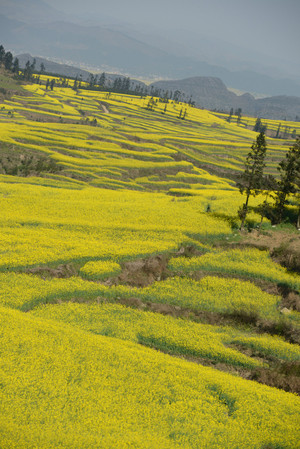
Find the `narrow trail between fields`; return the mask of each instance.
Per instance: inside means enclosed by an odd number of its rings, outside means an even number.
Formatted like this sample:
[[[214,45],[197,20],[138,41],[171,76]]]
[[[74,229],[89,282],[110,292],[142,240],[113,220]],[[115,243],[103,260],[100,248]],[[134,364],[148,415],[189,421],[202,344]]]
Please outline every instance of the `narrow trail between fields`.
[[[110,114],[110,112],[106,106],[102,103],[100,103],[102,109],[105,114]]]

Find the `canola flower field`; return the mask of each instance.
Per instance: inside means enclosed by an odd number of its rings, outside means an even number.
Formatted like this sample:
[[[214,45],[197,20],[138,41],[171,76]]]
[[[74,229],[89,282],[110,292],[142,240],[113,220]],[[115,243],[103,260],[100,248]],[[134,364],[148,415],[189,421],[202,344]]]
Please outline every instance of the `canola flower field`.
[[[285,283],[296,290],[300,290],[300,278],[296,274],[292,274],[278,264],[274,264],[268,252],[250,248],[246,248],[242,250],[236,249],[226,251],[208,252],[201,257],[183,258],[175,258],[170,261],[169,267],[176,272],[185,273],[190,273],[194,271],[201,270],[212,272],[213,271],[242,276],[250,279],[257,278],[276,283]]]
[[[89,448],[94,447],[119,448],[172,448],[176,447],[191,448],[238,448],[245,447],[260,448],[265,446],[297,448],[299,440],[296,430],[299,414],[299,399],[293,395],[205,367],[174,358],[128,342],[75,329],[69,325],[63,325],[49,319],[38,319],[4,307],[0,314],[2,339],[5,349],[2,356],[1,371],[1,429],[0,440],[2,446],[13,448]]]
[[[237,238],[232,226],[242,200],[231,175],[242,170],[245,157],[256,134],[245,126],[227,122],[222,115],[188,106],[185,121],[177,119],[182,105],[170,102],[165,112],[163,103],[157,102],[154,111],[147,110],[148,98],[55,87],[53,91],[46,91],[45,86],[27,85],[23,91],[0,103],[0,201],[1,205],[0,228],[0,334],[0,447],[13,449],[86,448],[139,448],[294,449],[299,447],[300,435],[298,429],[300,403],[297,395],[247,379],[246,373],[284,363],[300,363],[300,346],[281,337],[259,332],[246,325],[209,324],[192,320],[193,313],[224,315],[236,312],[255,313],[262,319],[299,328],[299,313],[294,311],[283,317],[280,312],[282,297],[263,291],[254,281],[259,279],[275,285],[282,283],[299,292],[300,279],[272,261],[266,252],[255,249],[224,249],[214,246],[214,242],[235,242]],[[168,256],[168,277],[139,288],[115,282],[127,262],[157,254]],[[268,138],[268,169],[271,174],[292,140]],[[186,316],[170,316],[151,311],[151,304],[187,312]],[[37,170],[34,158],[45,158],[55,163],[59,170]],[[186,247],[196,248],[201,255],[183,257],[180,250]],[[132,297],[141,307],[128,306]],[[70,271],[61,275],[60,267],[70,267]],[[259,219],[253,212],[249,218],[254,221]],[[198,280],[192,276],[200,272],[203,276]],[[291,127],[299,129],[299,123],[290,123]],[[26,165],[29,173],[19,172]],[[277,129],[275,121],[269,128]]]

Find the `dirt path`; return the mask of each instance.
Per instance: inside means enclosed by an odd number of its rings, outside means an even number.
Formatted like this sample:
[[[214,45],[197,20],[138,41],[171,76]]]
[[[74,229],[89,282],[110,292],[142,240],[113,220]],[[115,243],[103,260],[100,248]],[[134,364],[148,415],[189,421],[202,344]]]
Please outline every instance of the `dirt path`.
[[[102,103],[100,103],[101,106],[104,113],[106,114],[110,114],[110,112],[106,106]]]

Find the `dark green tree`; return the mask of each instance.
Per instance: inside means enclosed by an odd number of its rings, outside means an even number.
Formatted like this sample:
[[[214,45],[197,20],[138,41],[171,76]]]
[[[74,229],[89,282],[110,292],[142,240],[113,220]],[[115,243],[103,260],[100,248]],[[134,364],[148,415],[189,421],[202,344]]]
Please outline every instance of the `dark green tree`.
[[[269,198],[273,198],[273,192],[276,191],[277,187],[277,182],[274,176],[270,175],[268,175],[263,177],[261,186],[262,192],[264,196],[264,200],[261,204],[256,207],[255,206],[255,211],[259,213],[261,217],[261,219],[260,223],[258,227],[260,229],[262,223],[264,218],[272,219],[271,220],[273,223],[274,219],[274,210],[273,205],[269,202]]]
[[[32,74],[30,61],[28,60],[25,65],[25,68],[23,73],[24,77],[25,80],[29,80],[31,78]]]
[[[78,78],[76,77],[74,81],[73,90],[77,91],[78,89]]]
[[[231,108],[230,111],[229,115],[227,119],[227,120],[230,124],[232,117],[233,113],[233,111],[234,113],[233,108]]]
[[[242,110],[243,109],[239,108],[236,110],[237,120],[237,124],[240,124],[242,115]]]
[[[4,45],[0,45],[0,67],[1,65],[4,61],[5,55],[5,50],[3,46]]]
[[[95,84],[95,76],[91,73],[90,72],[88,79],[89,88],[92,89],[94,88]]]
[[[173,95],[173,99],[175,102],[179,102],[181,97],[181,92],[179,90],[175,90],[174,94]]]
[[[15,58],[13,62],[12,72],[14,73],[18,76],[20,68],[19,65],[19,59],[17,58]]]
[[[281,124],[280,122],[277,129],[276,136],[274,137],[279,138],[280,128],[281,128]]]
[[[260,118],[257,118],[256,122],[253,129],[256,132],[261,132],[266,133],[267,127],[265,124],[264,126]]]
[[[262,131],[257,137],[255,142],[251,145],[251,150],[248,154],[246,160],[244,173],[240,175],[237,185],[241,194],[246,194],[246,201],[242,206],[239,211],[239,216],[241,220],[241,224],[240,229],[243,229],[248,212],[249,205],[249,200],[250,196],[255,196],[261,191],[263,180],[263,172],[265,165],[265,157],[267,149],[266,145],[265,136]]]
[[[45,73],[45,66],[43,62],[40,64],[40,72],[41,74]]]
[[[4,61],[4,66],[6,70],[10,70],[12,69],[13,57],[12,53],[11,52],[7,52],[6,54],[5,52]]]
[[[254,126],[253,131],[258,132],[262,131],[261,130],[262,123],[260,118],[257,118],[256,122]]]
[[[278,182],[278,187],[277,191],[275,195],[275,208],[276,222],[278,223],[282,222],[284,209],[290,195],[295,194],[299,200],[300,188],[300,138],[296,138],[296,142],[287,152],[285,158],[279,164],[278,169],[280,173],[280,179]],[[299,208],[298,221],[297,225],[300,225],[299,220],[300,210]]]
[[[155,105],[155,101],[153,97],[151,97],[151,99],[150,97],[147,105],[147,109],[153,111]]]
[[[104,89],[106,81],[106,76],[104,72],[100,75],[99,82],[99,84],[98,82],[100,88],[103,89]]]

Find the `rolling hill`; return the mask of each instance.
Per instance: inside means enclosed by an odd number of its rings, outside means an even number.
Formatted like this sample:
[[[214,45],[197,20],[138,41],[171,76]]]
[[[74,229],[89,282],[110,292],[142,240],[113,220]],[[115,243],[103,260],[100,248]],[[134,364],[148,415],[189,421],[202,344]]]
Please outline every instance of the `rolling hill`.
[[[247,116],[238,125],[236,115],[228,123],[227,116],[173,101],[164,103],[157,98],[149,109],[149,97],[83,89],[63,87],[57,76],[53,90],[45,88],[48,75],[40,75],[41,84],[24,83],[0,98],[0,200],[1,204],[0,317],[0,446],[15,449],[103,449],[127,448],[164,449],[295,449],[298,445],[300,339],[299,276],[273,259],[284,254],[289,261],[299,252],[299,231],[286,223],[273,228],[265,217],[259,239],[256,232],[240,233],[237,211],[244,201],[235,184],[236,177],[244,168],[244,161],[257,134],[253,130],[255,119]],[[289,134],[281,138],[267,137],[266,173],[276,175],[278,163],[295,140]],[[254,208],[246,219],[250,231],[261,221],[260,216]],[[297,207],[296,199],[291,196],[288,211],[292,217]],[[251,197],[251,207],[260,204],[266,195]],[[269,130],[277,131],[278,121],[266,120]],[[288,126],[300,131],[300,122],[287,122]],[[11,82],[3,70],[0,83]]]
[[[300,97],[284,96],[278,96],[256,99],[248,93],[242,95],[238,95],[228,90],[224,83],[219,78],[205,77],[194,77],[181,80],[171,81],[159,81],[152,84],[153,87],[170,91],[178,90],[185,94],[188,99],[191,95],[196,104],[206,109],[217,110],[230,111],[231,108],[235,109],[240,108],[243,110],[244,114],[258,117],[283,120],[294,120],[300,117]]]

